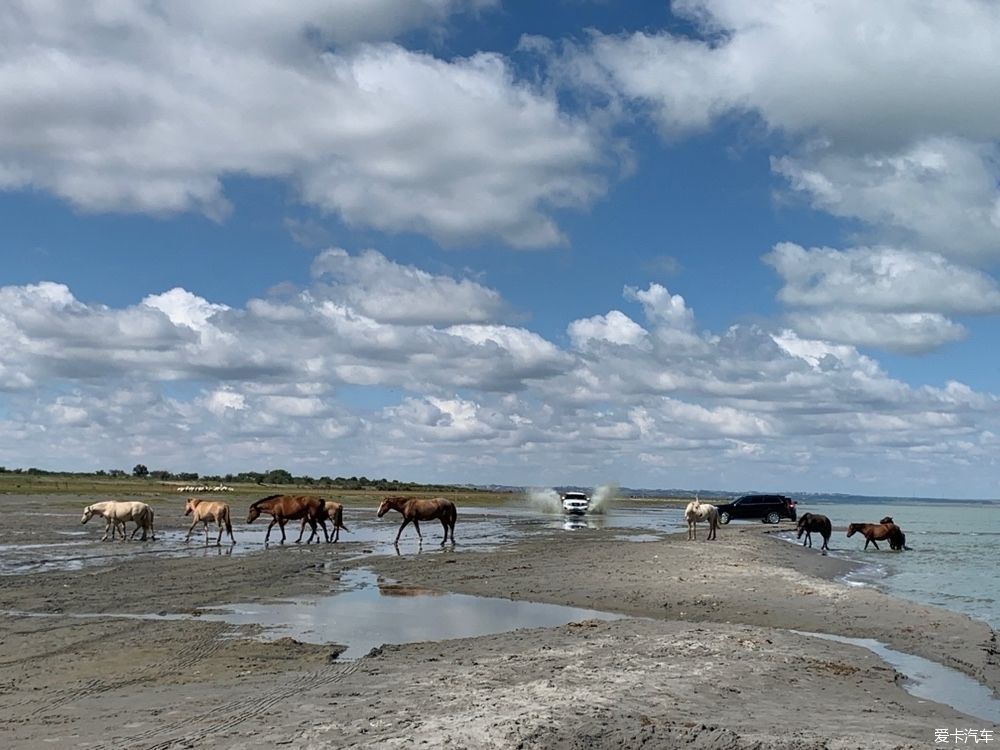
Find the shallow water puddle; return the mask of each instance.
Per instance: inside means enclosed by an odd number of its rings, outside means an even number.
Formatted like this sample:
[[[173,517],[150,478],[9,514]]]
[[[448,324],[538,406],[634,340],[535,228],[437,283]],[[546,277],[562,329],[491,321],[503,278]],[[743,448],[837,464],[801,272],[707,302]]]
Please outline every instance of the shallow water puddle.
[[[908,678],[902,685],[912,695],[949,706],[966,714],[995,723],[1000,722],[1000,700],[996,699],[989,688],[958,671],[924,658],[893,650],[875,639],[854,638],[816,632],[792,631],[803,635],[865,648],[873,652]]]
[[[586,609],[540,603],[446,593],[381,581],[370,571],[362,569],[345,572],[341,581],[349,590],[323,597],[310,597],[296,603],[248,603],[204,610],[200,619],[214,619],[237,625],[260,625],[264,630],[262,637],[269,640],[287,637],[318,644],[334,643],[349,646],[341,658],[356,659],[382,644],[445,640],[493,634],[524,628],[561,626],[571,622],[589,619],[611,620],[622,619],[621,615]]]

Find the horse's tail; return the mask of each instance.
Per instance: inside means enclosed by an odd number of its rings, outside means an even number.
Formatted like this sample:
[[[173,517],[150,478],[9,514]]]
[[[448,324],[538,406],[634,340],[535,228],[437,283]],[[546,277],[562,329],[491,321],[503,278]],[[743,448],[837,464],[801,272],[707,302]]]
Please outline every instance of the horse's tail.
[[[339,528],[345,531],[349,532],[349,530],[343,523],[343,508],[341,505],[337,510],[335,515],[334,526],[335,528]]]
[[[149,531],[152,539],[155,540],[154,519],[154,512],[151,506],[146,505],[147,515],[148,521]]]
[[[224,517],[225,527],[228,534],[232,537],[233,532],[232,527],[230,516],[230,510],[228,506],[226,506],[224,512]]]
[[[453,527],[456,522],[457,518],[457,509],[454,503],[450,502],[448,510],[448,521],[449,525]]]

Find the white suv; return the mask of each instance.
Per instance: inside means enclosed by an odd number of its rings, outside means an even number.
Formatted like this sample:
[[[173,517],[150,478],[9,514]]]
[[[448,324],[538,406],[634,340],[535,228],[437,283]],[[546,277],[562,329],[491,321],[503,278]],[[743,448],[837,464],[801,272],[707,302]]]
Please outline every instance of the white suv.
[[[563,494],[562,499],[563,510],[568,513],[575,514],[583,514],[587,512],[589,508],[589,498],[585,493],[571,491]]]

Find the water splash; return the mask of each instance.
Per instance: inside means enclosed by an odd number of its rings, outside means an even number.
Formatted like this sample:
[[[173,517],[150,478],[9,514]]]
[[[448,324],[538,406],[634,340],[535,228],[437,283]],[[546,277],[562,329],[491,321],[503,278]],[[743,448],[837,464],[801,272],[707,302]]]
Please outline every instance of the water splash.
[[[527,498],[529,503],[532,508],[540,512],[547,513],[560,513],[562,510],[562,503],[560,495],[554,489],[548,488],[536,488],[528,491]]]
[[[610,504],[617,496],[619,490],[617,483],[611,482],[595,488],[592,493],[588,512],[600,514],[606,512]]]

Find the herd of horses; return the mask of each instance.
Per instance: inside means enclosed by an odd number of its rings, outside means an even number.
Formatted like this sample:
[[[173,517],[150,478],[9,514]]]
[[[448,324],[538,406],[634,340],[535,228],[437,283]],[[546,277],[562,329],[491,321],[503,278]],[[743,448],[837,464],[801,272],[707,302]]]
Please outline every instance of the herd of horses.
[[[870,544],[879,549],[877,541],[888,540],[891,549],[896,551],[909,550],[904,532],[894,521],[892,517],[886,516],[877,523],[849,523],[847,530],[847,538],[859,533],[865,537],[865,550]],[[697,525],[699,521],[708,523],[709,531],[706,540],[716,540],[719,523],[719,511],[714,505],[702,502],[697,499],[687,504],[684,514],[688,528],[688,540],[697,540]],[[829,518],[824,515],[808,512],[801,515],[797,521],[797,538],[803,539],[802,545],[812,547],[812,532],[818,533],[823,539],[821,550],[825,552],[829,550],[828,543],[832,533],[832,524]]]
[[[322,529],[326,542],[338,542],[341,530],[349,532],[343,521],[343,504],[320,497],[276,494],[258,500],[250,505],[246,523],[251,524],[262,515],[272,516],[265,537],[265,545],[269,542],[272,529],[276,523],[281,533],[281,543],[286,541],[285,526],[290,521],[300,521],[301,525],[297,543],[301,542],[306,525],[310,525],[311,533],[306,542],[319,541],[318,529]],[[455,503],[445,498],[392,497],[384,499],[378,507],[377,516],[381,519],[390,509],[399,512],[404,518],[394,541],[397,546],[404,527],[412,523],[422,543],[419,521],[440,520],[444,530],[441,547],[450,539],[455,544],[454,531],[457,514]],[[142,530],[141,541],[155,540],[154,511],[147,503],[136,501],[111,501],[97,502],[84,508],[81,524],[85,524],[95,515],[105,520],[105,531],[101,541],[113,540],[119,531],[123,542],[126,538],[126,522],[135,522],[130,539]],[[194,518],[185,539],[187,543],[199,522],[204,526],[206,544],[209,543],[209,524],[215,524],[218,530],[216,544],[220,546],[224,529],[234,545],[230,508],[226,502],[188,498],[185,504],[185,516],[190,515]],[[327,530],[327,520],[332,524],[332,530]]]
[[[258,500],[250,505],[246,523],[251,524],[262,515],[272,516],[265,535],[265,545],[269,542],[273,527],[278,524],[283,544],[286,540],[285,526],[290,521],[300,521],[300,532],[296,542],[300,544],[307,524],[312,529],[306,544],[319,539],[319,528],[326,542],[338,542],[341,530],[349,532],[343,521],[343,504],[320,497],[276,494]],[[422,544],[419,521],[439,520],[443,528],[442,547],[450,540],[454,544],[454,529],[457,518],[456,506],[451,500],[441,498],[389,497],[382,500],[377,510],[377,517],[382,518],[390,509],[399,512],[403,519],[394,541],[397,546],[404,528],[412,523]],[[148,504],[137,501],[103,501],[85,507],[81,523],[86,524],[94,515],[105,519],[105,531],[101,541],[114,540],[117,531],[125,541],[127,521],[135,523],[130,539],[142,530],[141,541],[155,538],[153,509]],[[216,544],[221,545],[223,531],[227,532],[231,543],[235,544],[228,503],[189,497],[185,504],[185,516],[191,515],[193,519],[184,541],[188,541],[199,523],[203,524],[206,545],[209,543],[209,524],[215,524],[218,530]],[[847,537],[860,533],[865,537],[865,550],[870,544],[879,549],[877,541],[888,540],[891,550],[907,550],[905,534],[888,515],[878,523],[849,523]],[[697,522],[706,522],[709,527],[707,540],[716,540],[720,514],[716,506],[696,499],[684,508],[689,540],[697,540]],[[818,533],[823,539],[821,550],[827,551],[833,528],[830,519],[823,515],[807,512],[797,519],[797,538],[805,537],[802,545],[812,547],[812,532]],[[327,520],[332,524],[332,530],[327,530]]]

